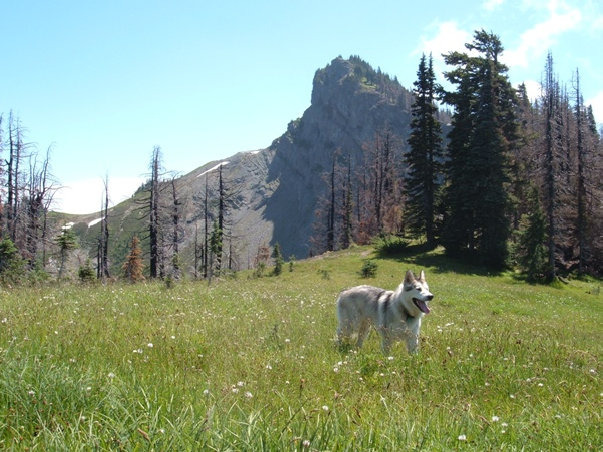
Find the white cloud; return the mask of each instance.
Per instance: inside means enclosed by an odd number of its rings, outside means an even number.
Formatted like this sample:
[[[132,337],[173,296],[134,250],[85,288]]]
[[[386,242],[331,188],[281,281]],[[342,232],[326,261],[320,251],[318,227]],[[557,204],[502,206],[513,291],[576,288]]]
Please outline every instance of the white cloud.
[[[542,95],[542,87],[541,83],[533,80],[526,80],[522,82],[525,85],[528,96],[529,99],[533,102]]]
[[[493,11],[499,7],[503,4],[505,0],[486,0],[482,6],[485,10],[489,11]]]
[[[420,46],[412,54],[418,54],[423,53],[427,54],[432,53],[434,60],[441,59],[441,55],[455,50],[462,51],[466,51],[465,43],[470,42],[472,35],[465,30],[460,29],[455,21],[449,21],[436,24],[436,34],[431,38],[422,37]],[[434,28],[432,25],[430,28]]]
[[[100,211],[104,195],[104,186],[103,179],[99,178],[83,179],[71,181],[64,185],[56,194],[53,203],[52,210],[74,214],[86,214]],[[114,205],[130,197],[145,180],[139,177],[132,177],[110,178],[109,176],[108,186],[110,205]]]
[[[442,55],[454,51],[467,52],[465,44],[471,41],[472,37],[471,33],[465,30],[460,29],[458,25],[455,21],[449,21],[433,24],[427,28],[427,34],[432,33],[431,37],[422,36],[420,45],[411,54],[418,55],[423,53],[426,55],[432,54],[433,59],[434,70],[437,74],[441,74],[448,69],[445,64]],[[446,82],[440,77],[440,82],[446,86]]]
[[[527,68],[534,59],[541,59],[559,36],[568,31],[575,29],[581,22],[583,18],[581,11],[577,8],[573,8],[568,5],[562,0],[550,0],[547,5],[547,9],[549,14],[546,20],[536,24],[531,28],[522,33],[519,45],[514,49],[507,50],[502,57],[502,61],[510,67],[517,66]]]

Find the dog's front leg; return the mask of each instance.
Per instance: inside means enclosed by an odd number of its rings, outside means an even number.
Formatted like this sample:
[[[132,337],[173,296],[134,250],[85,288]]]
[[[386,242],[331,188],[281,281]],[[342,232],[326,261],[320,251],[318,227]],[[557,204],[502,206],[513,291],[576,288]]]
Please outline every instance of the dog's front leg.
[[[407,340],[407,345],[408,351],[410,354],[414,354],[418,353],[419,343],[419,339],[418,335],[411,331],[408,335]]]
[[[392,341],[390,332],[387,328],[383,328],[380,330],[381,338],[381,345],[382,351],[384,355],[389,355],[389,353],[391,345],[391,341]]]

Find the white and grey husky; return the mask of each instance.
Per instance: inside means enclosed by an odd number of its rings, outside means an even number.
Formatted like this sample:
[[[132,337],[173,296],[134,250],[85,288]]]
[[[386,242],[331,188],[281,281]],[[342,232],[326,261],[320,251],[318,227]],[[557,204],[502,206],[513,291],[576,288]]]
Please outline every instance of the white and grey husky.
[[[342,291],[336,300],[338,324],[337,337],[339,344],[357,334],[357,346],[361,347],[372,325],[380,334],[382,340],[381,344],[384,354],[388,353],[393,340],[406,340],[407,348],[410,353],[417,353],[418,347],[422,316],[430,312],[428,302],[432,300],[434,296],[429,290],[423,270],[418,280],[410,269],[406,274],[404,280],[394,292],[371,286],[364,285],[355,287]]]

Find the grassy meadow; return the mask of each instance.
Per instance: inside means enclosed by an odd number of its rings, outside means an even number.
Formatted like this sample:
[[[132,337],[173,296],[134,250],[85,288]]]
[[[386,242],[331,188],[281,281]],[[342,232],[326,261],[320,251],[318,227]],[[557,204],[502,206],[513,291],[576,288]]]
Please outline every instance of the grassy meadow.
[[[363,259],[374,254],[367,247],[297,262],[292,272],[255,279],[243,272],[235,278],[208,282],[181,281],[168,289],[163,283],[96,285],[59,285],[40,288],[0,289],[0,450],[159,450],[309,450],[547,450],[602,450],[601,413],[603,398],[600,361],[603,341],[603,312],[598,281],[573,281],[560,287],[529,285],[508,274],[485,275],[477,268],[455,266],[438,252],[383,260],[376,257],[377,277],[367,280],[359,277]],[[394,345],[390,356],[382,356],[375,332],[360,351],[339,351],[334,345],[335,319],[334,300],[341,288],[366,283],[394,289],[408,269],[425,269],[434,299],[431,312],[424,320],[419,355],[409,356],[403,344]]]

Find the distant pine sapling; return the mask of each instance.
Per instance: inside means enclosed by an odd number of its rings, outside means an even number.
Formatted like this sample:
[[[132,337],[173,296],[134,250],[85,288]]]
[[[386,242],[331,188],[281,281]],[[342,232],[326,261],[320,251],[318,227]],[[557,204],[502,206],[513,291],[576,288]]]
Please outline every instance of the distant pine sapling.
[[[91,282],[94,280],[95,276],[95,272],[93,268],[92,267],[90,259],[87,259],[84,264],[85,265],[80,266],[79,270],[78,271],[78,276],[81,282],[86,283]]]
[[[376,262],[373,261],[375,260],[369,259],[365,259],[364,261],[363,259],[363,264],[360,271],[360,276],[363,278],[373,278],[376,276],[377,270],[378,267]]]
[[[274,261],[274,268],[273,273],[275,276],[279,276],[282,272],[283,264],[284,264],[284,260],[282,256],[280,245],[279,243],[276,243],[273,249],[272,257]]]
[[[65,266],[66,261],[68,256],[68,252],[78,247],[76,235],[71,229],[63,229],[62,233],[56,238],[56,243],[59,247],[60,253],[60,265],[58,277],[60,279],[62,278]]]

